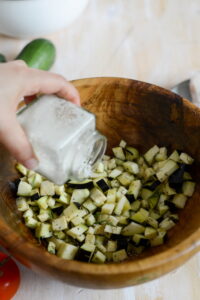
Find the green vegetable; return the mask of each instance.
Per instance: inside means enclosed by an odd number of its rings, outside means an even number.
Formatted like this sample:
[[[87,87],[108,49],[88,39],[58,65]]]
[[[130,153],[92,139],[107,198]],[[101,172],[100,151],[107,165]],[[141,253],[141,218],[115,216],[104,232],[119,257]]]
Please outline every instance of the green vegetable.
[[[0,63],[2,63],[6,62],[6,57],[2,54],[0,54]]]
[[[29,67],[44,70],[49,70],[52,66],[55,60],[56,55],[56,51],[55,47],[52,42],[46,39],[40,38],[41,39],[37,39],[33,40],[25,46],[16,58],[18,60],[22,60],[26,62],[26,63]]]

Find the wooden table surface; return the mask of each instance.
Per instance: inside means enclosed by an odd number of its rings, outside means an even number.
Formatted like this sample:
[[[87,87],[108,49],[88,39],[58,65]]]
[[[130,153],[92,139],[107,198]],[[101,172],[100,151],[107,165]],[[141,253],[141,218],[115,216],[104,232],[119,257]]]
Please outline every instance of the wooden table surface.
[[[48,37],[57,45],[57,60],[52,70],[64,75],[69,79],[75,79],[84,77],[105,76],[117,76],[137,79],[157,84],[169,88],[180,81],[188,77],[200,68],[200,0],[90,0],[89,5],[80,18],[67,28]],[[13,300],[55,300],[73,299],[90,300],[120,300],[124,299],[139,300],[200,300],[200,255],[196,255],[181,268],[161,278],[140,286],[116,290],[109,290],[105,291],[76,288],[36,274],[20,265],[22,281],[21,287]],[[27,40],[18,40],[0,36],[0,52],[5,53],[9,59],[13,59],[20,50],[27,42]]]

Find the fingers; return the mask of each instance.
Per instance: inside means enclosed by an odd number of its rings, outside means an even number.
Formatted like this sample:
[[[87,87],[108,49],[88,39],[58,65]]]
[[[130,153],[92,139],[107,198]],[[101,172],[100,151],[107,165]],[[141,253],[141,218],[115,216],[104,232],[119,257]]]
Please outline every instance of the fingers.
[[[70,83],[63,77],[60,75],[44,71],[33,69],[28,69],[24,84],[25,86],[25,90],[23,91],[26,96],[29,96],[35,94],[57,94],[58,96],[70,101],[78,105],[80,105],[80,97],[78,92],[74,86]]]
[[[14,115],[13,117],[8,118],[4,121],[1,120],[0,125],[0,139],[1,141],[11,154],[12,156],[16,158],[16,160],[20,162],[29,169],[35,169],[38,163],[38,162],[35,156],[32,148],[23,130],[17,121],[17,120]]]

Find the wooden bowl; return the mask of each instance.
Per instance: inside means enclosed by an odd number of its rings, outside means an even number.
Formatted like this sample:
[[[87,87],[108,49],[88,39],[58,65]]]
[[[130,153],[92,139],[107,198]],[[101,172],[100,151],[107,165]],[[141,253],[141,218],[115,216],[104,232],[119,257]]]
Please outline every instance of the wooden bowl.
[[[94,78],[78,80],[73,82],[80,92],[83,106],[97,116],[97,128],[108,137],[108,151],[122,139],[144,151],[155,144],[173,149],[180,149],[192,155],[195,159],[193,175],[197,184],[194,196],[188,200],[186,207],[180,213],[180,221],[169,233],[169,238],[165,245],[153,248],[144,253],[140,256],[118,264],[114,263],[98,265],[74,261],[63,260],[47,252],[35,239],[21,221],[20,215],[17,211],[14,198],[11,189],[11,181],[18,177],[14,167],[14,161],[4,149],[0,146],[0,236],[1,244],[7,248],[19,261],[31,269],[49,274],[70,284],[90,288],[117,288],[139,284],[160,276],[181,265],[200,249],[200,174],[199,170],[200,158],[200,110],[192,104],[171,92],[153,85],[137,81],[118,78]]]

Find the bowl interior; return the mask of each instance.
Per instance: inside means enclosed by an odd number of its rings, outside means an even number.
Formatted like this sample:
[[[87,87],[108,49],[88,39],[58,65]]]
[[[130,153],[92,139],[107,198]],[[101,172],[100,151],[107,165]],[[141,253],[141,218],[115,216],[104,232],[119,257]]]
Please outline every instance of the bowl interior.
[[[186,152],[194,157],[195,161],[192,171],[192,175],[197,183],[195,194],[187,203],[184,209],[180,211],[180,222],[169,233],[169,239],[165,245],[148,250],[144,255],[147,256],[157,253],[175,245],[185,239],[200,227],[200,220],[199,216],[200,210],[200,202],[199,198],[200,188],[200,175],[198,171],[200,164],[200,110],[179,96],[161,88],[141,82],[123,79],[112,79],[104,78],[99,86],[99,79],[93,79],[90,87],[87,86],[87,80],[80,83],[80,90],[84,107],[95,114],[97,118],[97,127],[108,139],[108,154],[112,153],[111,149],[117,145],[122,138],[129,144],[135,146],[143,153],[155,144],[159,146],[166,146],[171,150],[175,149]]]
[[[187,101],[169,91],[163,89],[156,86],[132,80],[116,78],[96,78],[79,80],[73,82],[80,91],[83,107],[95,114],[97,119],[97,129],[108,138],[108,153],[110,153],[112,147],[118,144],[121,139],[123,139],[143,152],[155,144],[159,146],[166,146],[170,149],[175,149],[182,150],[193,156],[195,160],[192,172],[197,185],[194,196],[188,200],[185,209],[180,212],[180,221],[169,233],[169,238],[165,244],[161,246],[153,248],[145,252],[140,257],[129,259],[132,260],[141,260],[144,258],[154,258],[157,253],[164,253],[182,242],[195,232],[199,230],[200,226],[200,202],[199,198],[200,190],[200,176],[198,171],[200,162],[200,110],[192,105]],[[16,208],[15,201],[11,189],[12,185],[10,182],[19,176],[14,168],[14,161],[3,147],[0,147],[0,185],[1,189],[0,194],[0,238],[2,243],[12,251],[16,250],[16,256],[23,262],[27,264],[27,259],[33,263],[36,263],[36,253],[44,256],[44,264],[41,258],[39,263],[48,265],[47,258],[51,257],[52,262],[52,256],[41,251],[42,246],[39,245],[30,232],[21,222],[20,215]],[[23,244],[31,250],[26,260],[21,254]],[[57,269],[61,268],[61,264],[62,260],[55,258],[57,263]],[[87,272],[91,271],[95,266],[87,263]],[[77,267],[77,273],[81,263],[77,262],[73,262],[73,266]],[[71,265],[69,263],[64,265],[66,269]],[[99,272],[104,269],[99,266]]]

